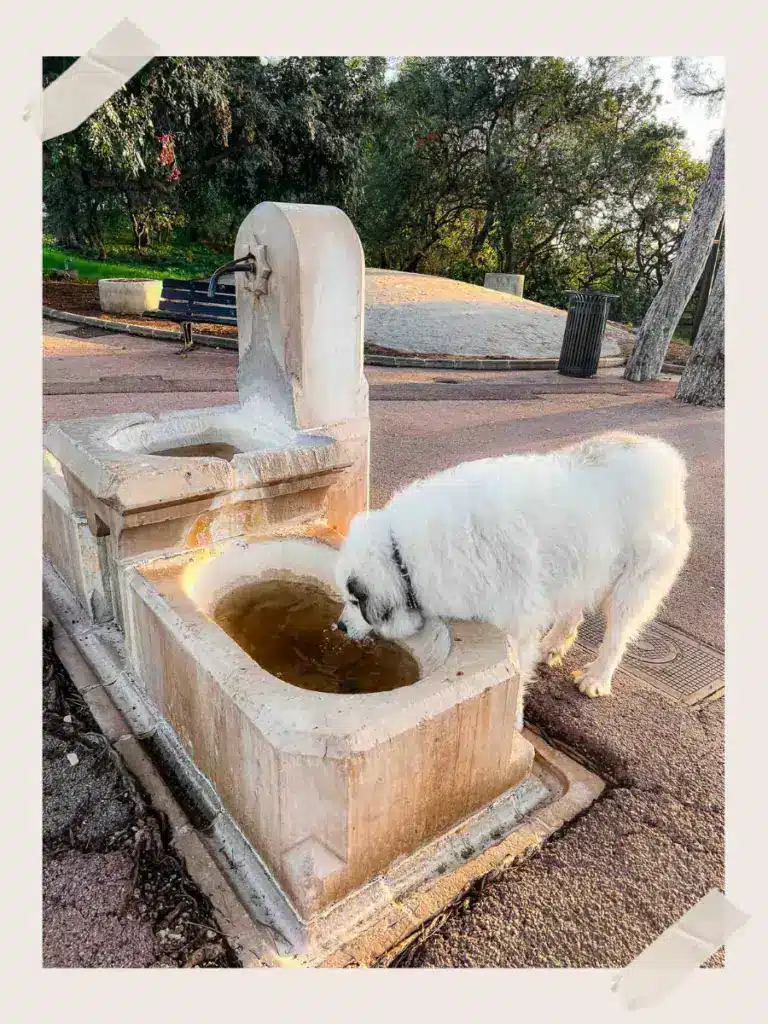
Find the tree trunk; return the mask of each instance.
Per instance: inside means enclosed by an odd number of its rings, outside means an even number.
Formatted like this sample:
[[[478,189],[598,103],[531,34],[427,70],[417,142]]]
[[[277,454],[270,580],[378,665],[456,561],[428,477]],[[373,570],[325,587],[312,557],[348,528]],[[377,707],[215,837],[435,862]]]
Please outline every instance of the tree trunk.
[[[422,261],[425,255],[423,251],[419,251],[412,255],[406,264],[405,271],[410,273],[414,273],[418,272],[418,268]]]
[[[696,198],[692,215],[679,251],[670,271],[652,302],[641,324],[632,353],[627,363],[624,376],[627,380],[642,381],[656,378],[660,372],[671,338],[702,274],[724,209],[724,136],[720,135],[713,148],[708,175]]]
[[[469,253],[469,259],[473,260],[481,250],[487,239],[493,224],[494,216],[493,210],[489,209],[486,213],[483,224],[479,230],[475,233]]]
[[[725,400],[724,339],[724,256],[720,261],[715,280],[696,340],[676,392],[676,398],[691,404],[722,408]]]
[[[713,242],[701,280],[699,293],[692,323],[691,342],[693,344],[700,328],[701,322],[708,303],[716,270],[719,251],[722,247],[722,243],[724,235],[724,218],[721,218],[717,233]]]

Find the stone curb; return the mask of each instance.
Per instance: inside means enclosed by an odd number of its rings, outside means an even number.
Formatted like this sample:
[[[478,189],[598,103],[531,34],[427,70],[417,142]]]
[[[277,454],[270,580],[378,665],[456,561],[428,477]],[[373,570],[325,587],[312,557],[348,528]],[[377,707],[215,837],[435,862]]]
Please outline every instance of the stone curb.
[[[433,369],[438,370],[489,370],[504,371],[527,370],[556,370],[558,366],[558,358],[524,358],[516,359],[464,358],[460,359],[431,357],[430,358],[365,354],[365,365],[385,367]],[[626,359],[622,356],[602,357],[597,366],[602,369],[625,365]]]
[[[267,967],[266,958],[278,954],[272,934],[257,925],[239,899],[166,781],[160,774],[136,735],[136,724],[132,729],[115,702],[115,683],[106,687],[99,677],[103,665],[91,665],[92,650],[81,650],[83,635],[70,636],[61,621],[66,617],[67,608],[54,591],[59,588],[44,585],[45,614],[54,625],[56,650],[73,683],[82,696],[107,740],[146,792],[153,808],[166,815],[171,829],[172,844],[182,859],[189,875],[211,901],[218,926],[236,952],[243,967]]]
[[[526,370],[557,370],[558,358],[511,358],[507,359],[471,358],[414,357],[403,355],[392,356],[366,353],[363,360],[366,365],[395,368],[416,368],[442,370],[490,370],[503,371]],[[119,321],[104,320],[98,317],[66,312],[43,306],[43,315],[49,319],[102,328],[107,330],[160,340],[180,342],[179,334],[171,331],[131,324]],[[238,351],[237,341],[231,339],[193,332],[192,341],[202,347],[221,348],[233,351]],[[622,355],[600,358],[598,365],[601,369],[625,365],[626,359]]]
[[[107,330],[160,340],[181,343],[180,335],[176,332],[126,323],[121,321],[105,320],[99,317],[76,314],[58,310],[43,305],[42,310],[44,317],[55,320],[102,328]],[[193,342],[203,347],[222,348],[234,351],[238,351],[238,345],[235,339],[193,332],[192,337]]]

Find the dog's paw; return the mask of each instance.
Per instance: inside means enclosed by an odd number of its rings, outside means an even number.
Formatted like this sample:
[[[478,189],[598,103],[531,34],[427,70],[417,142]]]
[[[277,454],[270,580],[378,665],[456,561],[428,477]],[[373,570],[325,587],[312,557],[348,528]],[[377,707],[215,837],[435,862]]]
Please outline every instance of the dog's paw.
[[[556,635],[551,641],[549,637],[545,637],[540,657],[540,663],[551,668],[557,668],[562,667],[566,656],[577,639],[577,631],[574,631],[564,638]]]
[[[588,670],[576,670],[571,674],[580,692],[590,697],[607,696],[611,694],[611,680],[597,679],[591,676]]]
[[[563,665],[564,655],[560,650],[555,649],[550,651],[542,656],[541,663],[551,668],[558,668]]]

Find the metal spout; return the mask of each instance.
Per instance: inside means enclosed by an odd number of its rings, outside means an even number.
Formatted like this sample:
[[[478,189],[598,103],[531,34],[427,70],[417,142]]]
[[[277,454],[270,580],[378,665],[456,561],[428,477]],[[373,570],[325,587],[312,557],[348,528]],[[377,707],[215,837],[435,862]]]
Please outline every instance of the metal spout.
[[[257,264],[256,257],[249,252],[245,257],[226,264],[216,270],[211,277],[209,281],[208,292],[208,297],[212,297],[215,295],[217,282],[220,277],[228,273],[241,272],[249,272],[254,273],[257,269]]]

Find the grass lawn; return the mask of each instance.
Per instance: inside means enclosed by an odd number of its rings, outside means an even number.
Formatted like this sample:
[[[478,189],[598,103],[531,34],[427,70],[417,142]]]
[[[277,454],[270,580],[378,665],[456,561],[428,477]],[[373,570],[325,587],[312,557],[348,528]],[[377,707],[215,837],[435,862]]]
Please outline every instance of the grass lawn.
[[[79,281],[95,282],[102,278],[165,278],[196,279],[209,277],[217,267],[231,259],[226,254],[214,252],[203,246],[173,247],[148,253],[145,257],[139,257],[127,247],[120,247],[110,253],[110,260],[104,261],[45,243],[42,250],[43,273],[56,269],[68,269],[77,271]]]

